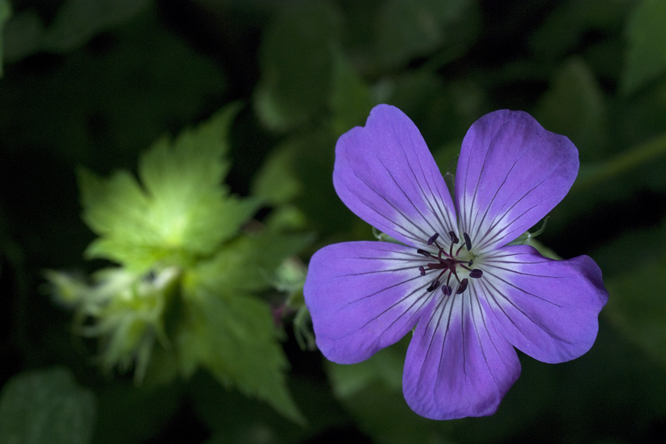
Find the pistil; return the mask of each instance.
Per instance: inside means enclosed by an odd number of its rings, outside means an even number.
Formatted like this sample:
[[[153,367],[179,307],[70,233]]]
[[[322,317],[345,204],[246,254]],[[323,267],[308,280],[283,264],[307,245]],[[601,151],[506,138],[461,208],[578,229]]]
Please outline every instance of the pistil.
[[[464,241],[454,253],[454,245],[458,244],[460,240],[453,231],[449,231],[450,244],[447,252],[438,242],[439,233],[434,234],[427,240],[427,245],[434,245],[438,248],[437,256],[423,249],[417,249],[417,253],[435,261],[418,267],[421,276],[425,276],[429,270],[441,270],[436,278],[431,282],[425,291],[432,292],[441,286],[443,294],[447,297],[453,293],[451,285],[451,277],[453,276],[459,285],[455,294],[460,294],[465,291],[469,283],[467,278],[460,279],[457,272],[457,268],[460,267],[469,271],[468,277],[476,279],[481,278],[483,274],[482,270],[471,268],[473,264],[473,259],[461,260],[457,258],[464,246],[470,252],[472,248],[471,239],[467,233],[463,233],[463,237]],[[442,284],[442,278],[447,272],[446,281]]]

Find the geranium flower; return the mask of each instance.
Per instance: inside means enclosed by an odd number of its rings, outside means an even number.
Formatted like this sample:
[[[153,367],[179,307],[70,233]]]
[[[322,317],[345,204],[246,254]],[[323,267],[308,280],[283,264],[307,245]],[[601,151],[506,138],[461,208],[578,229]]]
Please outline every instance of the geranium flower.
[[[312,256],[304,289],[305,299],[311,314],[318,347],[329,360],[343,364],[359,363],[414,330],[406,356],[403,377],[403,394],[409,406],[420,415],[436,420],[491,415],[520,373],[520,363],[514,347],[542,362],[557,363],[577,358],[589,350],[598,333],[598,315],[608,298],[598,266],[587,255],[560,261],[545,258],[529,245],[508,245],[544,217],[566,194],[576,178],[579,166],[577,148],[565,137],[545,130],[526,112],[502,110],[487,114],[472,125],[463,141],[455,179],[455,204],[419,130],[408,117],[395,107],[381,104],[372,110],[365,127],[355,127],[338,139],[333,180],[338,196],[360,218],[400,242],[348,242],[326,246]]]

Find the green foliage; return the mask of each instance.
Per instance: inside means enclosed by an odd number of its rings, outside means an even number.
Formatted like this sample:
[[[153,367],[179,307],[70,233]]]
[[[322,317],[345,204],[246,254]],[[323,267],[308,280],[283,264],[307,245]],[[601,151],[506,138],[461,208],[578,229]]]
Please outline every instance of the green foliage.
[[[390,443],[657,442],[666,417],[664,305],[666,174],[666,68],[663,2],[655,0],[565,0],[557,1],[393,0],[279,1],[269,0],[172,2],[91,0],[15,1],[0,0],[0,56],[5,66],[0,93],[0,284],[6,337],[2,349],[8,381],[0,399],[0,443],[9,431],[35,437],[34,442],[134,443],[171,441],[221,443],[293,443],[335,441]],[[520,355],[523,373],[493,416],[441,422],[421,418],[407,407],[400,386],[408,337],[364,362],[349,366],[331,365],[315,350],[313,327],[302,294],[308,258],[319,247],[335,242],[374,239],[372,229],[342,204],[331,183],[337,136],[364,122],[376,103],[393,103],[410,116],[422,133],[443,174],[453,172],[463,136],[474,120],[494,109],[525,109],[547,128],[568,136],[579,149],[582,168],[571,192],[552,213],[543,235],[528,242],[550,258],[590,254],[600,266],[612,297],[602,313],[597,343],[581,359],[550,366]],[[81,223],[73,170],[82,163],[78,176],[86,226]],[[44,270],[57,307],[42,296]],[[71,370],[24,371],[58,363]],[[229,101],[253,104],[240,110]],[[105,370],[102,377],[90,367],[94,364]],[[158,139],[166,130],[179,136]],[[196,123],[222,109],[203,125]]]
[[[52,23],[45,29],[38,15],[32,10],[23,11],[17,15],[8,28],[6,37],[8,41],[8,57],[13,60],[19,59],[39,51],[64,52],[72,51],[86,43],[97,34],[114,27],[132,18],[148,8],[152,1],[146,0],[67,0],[62,5]]]
[[[556,74],[551,84],[549,91],[543,95],[538,106],[535,116],[544,127],[551,131],[561,134],[566,134],[579,149],[581,161],[593,161],[601,158],[607,142],[607,115],[604,94],[590,69],[584,61],[578,58],[573,58],[568,61]]]
[[[251,296],[219,297],[186,281],[184,292],[187,305],[184,322],[178,341],[182,371],[190,375],[197,366],[203,366],[219,381],[227,388],[235,387],[246,395],[265,400],[281,413],[298,423],[303,424],[305,420],[286,389],[283,371],[287,368],[288,364],[277,339],[272,317],[266,304]]]
[[[62,157],[69,169],[74,164],[84,163],[96,169],[134,165],[137,151],[146,147],[170,128],[176,130],[212,112],[209,105],[211,98],[220,97],[227,85],[224,74],[211,60],[201,57],[196,51],[159,23],[156,12],[149,8],[109,33],[95,46],[78,50],[48,68],[48,75],[40,76],[21,75],[6,79],[0,93],[0,133],[13,135],[2,148],[6,150],[22,150],[26,147],[38,147],[39,151]],[[12,60],[13,35],[20,39],[28,39],[31,26],[24,14],[36,14],[31,10],[24,10],[7,23],[6,59]],[[141,3],[123,1],[118,4]]]
[[[628,41],[627,56],[623,78],[622,89],[625,94],[633,93],[647,83],[666,73],[666,48],[660,43],[666,41],[666,30],[663,25],[666,20],[666,3],[659,0],[642,0],[636,7],[628,21],[626,30]]]
[[[262,76],[255,93],[255,108],[263,123],[270,128],[283,131],[305,123],[322,111],[327,103],[331,79],[332,54],[331,49],[335,42],[339,21],[336,10],[327,2],[302,2],[291,5],[280,12],[266,31],[259,54]]]
[[[375,27],[375,64],[384,69],[390,69],[404,64],[414,58],[424,56],[438,50],[452,51],[458,57],[475,38],[477,29],[476,17],[471,10],[476,6],[470,0],[455,0],[444,2],[433,0],[408,1],[404,0],[390,0],[382,3],[376,16]]]
[[[49,369],[24,372],[13,377],[3,388],[0,398],[0,443],[5,444],[21,443],[26,444],[90,444],[95,420],[96,401],[92,392],[77,385],[68,369],[58,367]]]
[[[666,365],[666,307],[663,296],[663,290],[666,286],[666,259],[662,256],[659,260],[646,262],[641,267],[633,267],[606,282],[611,295],[606,312],[608,319],[647,352]],[[663,234],[659,240],[663,245]]]
[[[188,267],[200,258],[209,256],[219,248],[220,244],[236,233],[240,227],[257,210],[258,202],[253,200],[240,200],[231,196],[220,184],[228,169],[228,164],[221,158],[227,150],[225,138],[230,120],[236,111],[232,106],[215,116],[195,130],[184,131],[172,144],[163,139],[155,144],[142,158],[139,165],[140,186],[128,172],[118,172],[106,182],[83,170],[80,175],[84,221],[100,236],[86,251],[88,257],[109,259],[120,263],[132,270],[145,271],[157,263]]]
[[[3,71],[3,61],[5,41],[4,36],[5,25],[11,16],[12,12],[11,5],[8,0],[0,0],[0,77],[2,77]]]

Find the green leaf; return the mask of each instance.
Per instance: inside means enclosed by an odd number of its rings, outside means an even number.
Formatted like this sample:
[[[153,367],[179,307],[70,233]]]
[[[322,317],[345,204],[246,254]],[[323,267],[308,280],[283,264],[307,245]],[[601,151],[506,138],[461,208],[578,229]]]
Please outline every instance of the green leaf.
[[[68,0],[61,6],[53,23],[47,30],[43,39],[43,49],[56,52],[64,52],[72,50],[84,44],[95,35],[129,19],[146,9],[151,2],[147,0]]]
[[[8,54],[11,60],[16,60],[39,51],[45,51],[61,53],[74,50],[82,46],[95,36],[133,18],[148,8],[151,0],[66,0],[58,10],[55,18],[48,28],[44,27],[40,18],[33,10],[24,10],[19,13],[9,26],[6,37],[9,48]]]
[[[137,151],[148,146],[168,128],[180,128],[197,121],[212,102],[219,102],[226,87],[225,77],[218,64],[198,52],[163,25],[153,8],[149,8],[145,12],[108,32],[91,46],[61,57],[48,71],[28,76],[21,75],[3,79],[12,82],[0,90],[0,133],[15,133],[11,141],[3,144],[3,150],[18,149],[25,146],[39,146],[46,155],[54,155],[70,164],[84,163],[95,170],[120,165],[135,165]],[[6,60],[10,62],[39,49],[42,26],[35,12],[29,9],[18,12],[6,25]]]
[[[373,53],[375,65],[383,70],[393,69],[402,65],[417,57],[422,57],[437,51],[443,51],[443,63],[462,54],[476,37],[478,26],[475,3],[468,0],[452,0],[445,2],[437,0],[390,0],[382,3],[380,8],[375,14],[374,18],[375,44]]]
[[[223,157],[228,149],[225,140],[231,118],[235,113],[235,107],[228,107],[195,129],[185,131],[171,144],[165,138],[156,143],[140,160],[139,173],[143,187],[127,172],[121,170],[106,181],[84,171],[79,174],[85,222],[100,236],[86,251],[88,257],[114,260],[132,269],[144,270],[159,261],[174,265],[187,266],[200,257],[208,257],[226,240],[235,234],[243,223],[248,220],[258,207],[258,201],[253,199],[241,200],[227,195],[227,190],[221,184],[229,166]]]
[[[95,420],[96,401],[91,391],[80,387],[75,383],[69,370],[62,368],[53,368],[47,370],[29,371],[16,375],[4,386],[0,400],[0,444],[12,444],[16,443],[29,444],[83,444],[91,442],[92,433]]]
[[[290,388],[299,405],[307,412],[308,425],[304,428],[287,421],[273,409],[264,403],[245,397],[239,392],[226,390],[205,373],[198,373],[189,384],[192,402],[197,413],[197,417],[211,429],[212,439],[206,443],[242,444],[257,443],[293,444],[317,441],[316,437],[335,427],[344,427],[349,421],[339,405],[333,398],[327,385],[301,378],[290,381]]]
[[[175,384],[146,388],[145,385],[138,387],[126,381],[117,380],[106,384],[97,391],[98,409],[98,420],[95,426],[93,440],[94,444],[140,444],[148,442],[162,431],[169,423],[182,405],[183,385]]]
[[[327,2],[301,2],[283,8],[265,32],[260,50],[259,59],[261,71],[261,78],[255,92],[254,103],[257,112],[262,121],[268,128],[283,131],[302,124],[313,118],[316,114],[324,111],[330,91],[332,66],[331,45],[337,41],[338,27],[338,12]]]
[[[11,5],[8,0],[0,0],[0,78],[3,74],[3,66],[4,44],[5,43],[4,39],[5,23],[8,21],[12,14],[12,10]]]
[[[288,362],[279,343],[271,314],[267,305],[253,296],[233,296],[227,297],[212,294],[201,286],[186,285],[184,295],[187,301],[186,308],[186,319],[177,341],[181,356],[182,371],[187,375],[192,373],[196,367],[200,365],[208,369],[217,380],[228,388],[235,387],[247,396],[256,397],[267,402],[279,412],[288,418],[300,424],[304,423],[305,419],[288,392],[284,372],[288,366]]]
[[[666,70],[666,46],[662,44],[666,39],[666,28],[664,24],[666,20],[666,2],[659,0],[644,0],[638,4],[628,20],[626,31],[628,43],[624,74],[621,89],[626,94],[632,93],[647,83],[663,75]]]
[[[666,286],[666,258],[662,258],[658,261],[645,263],[641,266],[633,269],[616,278],[605,281],[610,294],[609,302],[604,310],[606,317],[636,343],[666,366],[666,304],[664,304],[663,291]]]
[[[605,100],[604,95],[592,72],[583,60],[577,57],[569,60],[555,75],[548,90],[541,99],[535,114],[538,121],[548,130],[568,136],[579,149],[581,161],[599,160],[603,156],[608,134]]]
[[[281,205],[289,202],[302,192],[302,185],[294,173],[294,164],[298,151],[297,146],[289,141],[285,141],[273,149],[264,162],[260,169],[255,175],[252,181],[251,188],[252,195],[271,205]]]
[[[238,294],[243,294],[260,291],[270,288],[276,270],[282,263],[283,259],[302,250],[306,246],[312,242],[312,234],[280,234],[266,230],[258,234],[244,235],[233,241],[208,261],[202,262],[189,272],[187,278],[189,285],[205,287],[214,293],[234,296]]]
[[[333,115],[333,127],[335,134],[339,135],[344,133],[356,126],[364,125],[372,107],[377,104],[372,97],[370,89],[367,84],[363,81],[351,65],[341,50],[337,49],[334,54],[333,86],[330,101],[330,105]]]

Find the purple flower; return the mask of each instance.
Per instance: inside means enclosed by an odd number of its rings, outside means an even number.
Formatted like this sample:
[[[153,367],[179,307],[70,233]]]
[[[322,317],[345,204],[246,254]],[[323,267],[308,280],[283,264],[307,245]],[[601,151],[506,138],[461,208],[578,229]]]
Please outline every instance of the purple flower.
[[[542,256],[528,245],[507,245],[543,218],[565,196],[575,179],[579,166],[577,148],[565,137],[547,131],[525,112],[502,110],[487,114],[473,124],[464,138],[457,168],[454,202],[421,134],[410,119],[395,107],[381,104],[372,110],[365,127],[357,127],[339,137],[333,179],[338,196],[357,216],[402,243],[361,241],[336,244],[322,248],[312,257],[304,289],[306,303],[311,314],[318,347],[329,360],[343,364],[359,363],[414,330],[404,365],[403,390],[406,401],[415,412],[432,420],[491,415],[521,372],[516,348],[542,362],[559,363],[579,357],[590,349],[598,332],[598,315],[608,298],[598,266],[587,255],[557,262]]]

